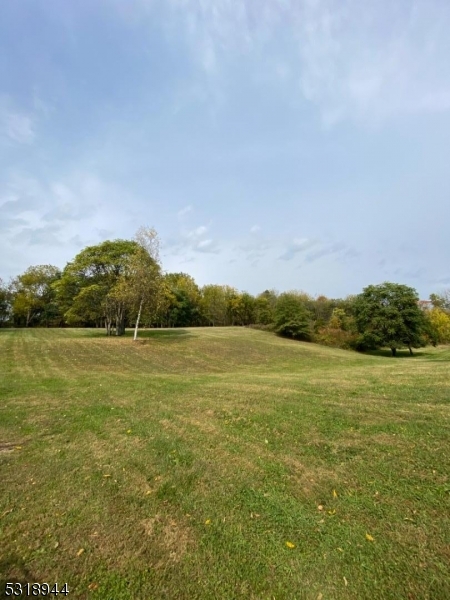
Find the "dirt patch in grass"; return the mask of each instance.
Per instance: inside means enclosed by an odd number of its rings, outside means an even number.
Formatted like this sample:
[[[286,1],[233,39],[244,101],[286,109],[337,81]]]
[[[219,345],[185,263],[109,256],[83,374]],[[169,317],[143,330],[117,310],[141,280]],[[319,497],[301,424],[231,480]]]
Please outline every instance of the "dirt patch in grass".
[[[0,455],[5,455],[13,453],[18,450],[22,449],[22,447],[24,443],[23,441],[17,441],[13,442],[0,442]]]

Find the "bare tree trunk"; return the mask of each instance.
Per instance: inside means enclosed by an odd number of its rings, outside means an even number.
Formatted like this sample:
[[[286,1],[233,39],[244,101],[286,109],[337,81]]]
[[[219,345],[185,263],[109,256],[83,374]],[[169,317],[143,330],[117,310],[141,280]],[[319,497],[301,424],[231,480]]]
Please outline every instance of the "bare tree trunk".
[[[141,315],[143,303],[143,299],[142,298],[139,307],[139,309],[135,325],[134,335],[133,339],[134,341],[137,339],[139,323]]]
[[[105,320],[106,335],[109,336],[111,335],[112,323],[112,322],[111,318],[107,317]]]

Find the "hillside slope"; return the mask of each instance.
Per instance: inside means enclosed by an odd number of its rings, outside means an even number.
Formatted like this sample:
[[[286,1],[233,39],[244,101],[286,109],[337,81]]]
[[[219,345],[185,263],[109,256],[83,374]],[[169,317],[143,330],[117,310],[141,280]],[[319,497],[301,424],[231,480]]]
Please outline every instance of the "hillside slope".
[[[7,581],[67,581],[73,598],[125,599],[172,598],[339,598],[450,598],[449,523],[450,356],[447,348],[427,349],[397,358],[370,356],[285,340],[265,332],[240,328],[145,331],[137,344],[129,337],[107,338],[93,330],[0,330],[0,476],[3,484],[0,500],[2,546],[0,585]]]

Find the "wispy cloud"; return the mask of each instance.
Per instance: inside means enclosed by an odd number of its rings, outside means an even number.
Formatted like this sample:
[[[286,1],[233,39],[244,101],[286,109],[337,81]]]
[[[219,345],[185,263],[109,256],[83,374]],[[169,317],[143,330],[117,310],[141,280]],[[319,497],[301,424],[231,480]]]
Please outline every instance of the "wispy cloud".
[[[288,245],[284,252],[279,256],[279,259],[287,261],[291,260],[298,254],[304,252],[318,243],[316,239],[300,238],[294,238]]]
[[[178,218],[181,219],[191,212],[192,212],[193,208],[191,205],[188,205],[178,211],[177,214]]]
[[[49,261],[68,260],[85,245],[97,243],[106,237],[105,232],[110,237],[117,237],[117,232],[123,230],[123,216],[116,210],[128,193],[87,173],[79,172],[61,181],[42,181],[17,174],[6,183],[4,195],[0,197],[0,213],[6,217],[0,220],[0,256],[7,256],[9,247],[20,247],[23,260],[28,262],[19,268],[25,267],[36,262],[35,247],[40,246],[40,252],[50,256]],[[64,251],[55,253],[54,247],[64,247]],[[9,271],[9,266],[0,263],[0,267]]]
[[[369,0],[270,0],[233,2],[229,0],[170,0],[170,18],[179,19],[183,23],[187,42],[195,59],[207,75],[226,71],[226,64],[243,56],[255,55],[264,62],[278,80],[291,83],[292,90],[317,107],[326,126],[331,126],[345,118],[373,123],[404,112],[437,112],[450,110],[450,65],[447,59],[450,53],[450,3],[433,0],[406,0],[400,3],[383,0],[374,3]],[[280,34],[283,30],[283,43],[273,44]]]
[[[31,144],[35,138],[35,126],[34,117],[30,114],[15,108],[11,100],[4,95],[0,97],[0,138],[6,139],[10,142],[20,144]]]
[[[357,0],[320,0],[316,2],[304,2],[296,23],[299,27],[298,44],[303,71],[299,82],[304,96],[319,106],[325,123],[330,124],[345,118],[378,119],[403,112],[434,111],[448,110],[450,106],[450,71],[447,59],[450,47],[446,31],[450,22],[450,5],[440,2],[418,0],[395,4],[386,0],[375,3]]]
[[[190,230],[182,231],[175,237],[166,241],[164,245],[165,249],[168,254],[173,256],[186,255],[194,253],[205,253],[218,254],[220,251],[218,242],[210,237],[206,237],[208,231],[208,227],[204,225],[200,225]]]

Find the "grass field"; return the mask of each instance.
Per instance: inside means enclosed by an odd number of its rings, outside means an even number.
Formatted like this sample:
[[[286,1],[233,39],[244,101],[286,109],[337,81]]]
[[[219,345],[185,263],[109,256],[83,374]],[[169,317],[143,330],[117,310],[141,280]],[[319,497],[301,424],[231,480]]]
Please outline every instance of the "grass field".
[[[450,599],[450,348],[424,349],[409,357],[407,352],[395,358],[363,355],[280,339],[269,333],[239,328],[146,331],[136,344],[128,337],[116,339],[91,330],[0,330],[0,598],[7,581],[68,583],[70,599],[312,599],[431,599]]]

